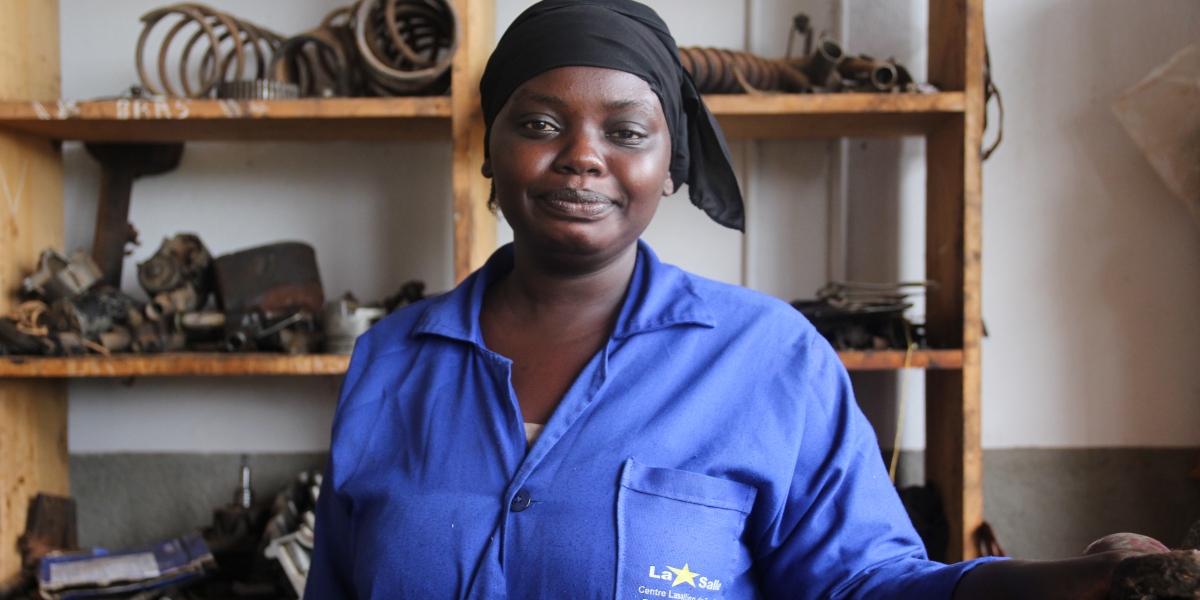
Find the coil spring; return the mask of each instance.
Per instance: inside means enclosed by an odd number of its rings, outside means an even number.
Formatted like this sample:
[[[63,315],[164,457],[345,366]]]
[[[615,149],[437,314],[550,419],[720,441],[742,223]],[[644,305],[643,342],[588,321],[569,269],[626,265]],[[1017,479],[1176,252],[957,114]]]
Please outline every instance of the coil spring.
[[[691,74],[700,93],[716,93],[723,94],[756,91],[770,91],[799,92],[808,91],[810,83],[804,73],[791,67],[783,60],[767,59],[750,53],[705,47],[684,47],[679,49],[681,61],[685,69]]]
[[[199,98],[210,97],[219,83],[247,79],[265,79],[275,51],[284,41],[283,37],[271,31],[200,4],[183,3],[157,9],[142,16],[143,29],[137,43],[136,60],[138,73],[144,87],[150,94],[184,98]],[[160,24],[169,26],[158,48],[156,77],[152,77],[146,63],[146,51],[151,34]],[[171,77],[172,66],[177,76]],[[198,52],[200,58],[192,59]]]

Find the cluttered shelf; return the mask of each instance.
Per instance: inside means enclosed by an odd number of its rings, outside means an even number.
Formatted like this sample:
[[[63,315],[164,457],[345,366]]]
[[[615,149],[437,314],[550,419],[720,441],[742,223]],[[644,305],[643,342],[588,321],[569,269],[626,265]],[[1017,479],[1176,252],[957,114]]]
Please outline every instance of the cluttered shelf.
[[[218,353],[183,352],[152,355],[89,356],[61,358],[22,356],[0,357],[0,378],[94,378],[152,376],[240,376],[263,375],[340,375],[345,373],[349,362],[348,356],[326,354],[296,355],[265,353]],[[897,350],[877,351],[843,351],[839,354],[848,370],[888,370],[904,368],[906,352]],[[958,350],[918,350],[911,353],[910,366],[914,368],[935,369],[957,369],[962,367],[962,352]]]
[[[83,101],[22,101],[0,102],[0,128],[51,139],[120,142],[228,141],[446,140],[451,133],[451,102],[448,96],[422,97],[261,100],[122,99]],[[775,94],[753,95],[717,94],[706,96],[706,101],[730,138],[754,138],[918,135],[928,131],[948,115],[963,112],[964,96],[960,91],[929,94]]]
[[[20,101],[0,102],[0,128],[49,139],[118,142],[243,141],[298,141],[449,140],[451,136],[451,100],[449,96],[383,98],[310,98],[283,100],[140,99]]]

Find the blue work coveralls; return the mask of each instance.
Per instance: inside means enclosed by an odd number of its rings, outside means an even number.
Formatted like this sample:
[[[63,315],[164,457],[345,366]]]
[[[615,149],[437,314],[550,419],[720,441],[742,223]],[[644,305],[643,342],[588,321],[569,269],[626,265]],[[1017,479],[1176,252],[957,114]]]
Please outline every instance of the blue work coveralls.
[[[316,541],[305,599],[675,599],[828,598],[949,599],[960,576],[979,561],[948,566],[929,561],[888,477],[872,429],[855,402],[847,375],[834,350],[796,310],[779,300],[742,288],[703,279],[662,262],[640,241],[637,264],[614,331],[606,346],[586,365],[532,447],[528,448],[519,407],[510,380],[512,362],[485,347],[478,319],[485,287],[512,269],[513,249],[507,245],[453,291],[401,309],[375,326],[357,343],[335,416],[331,452],[317,511]]]

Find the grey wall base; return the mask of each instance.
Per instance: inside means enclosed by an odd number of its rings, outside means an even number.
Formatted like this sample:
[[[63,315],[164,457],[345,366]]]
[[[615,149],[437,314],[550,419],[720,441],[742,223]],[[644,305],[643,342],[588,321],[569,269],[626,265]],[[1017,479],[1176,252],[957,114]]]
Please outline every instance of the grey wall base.
[[[1045,449],[989,450],[984,453],[985,514],[1010,556],[1047,559],[1077,556],[1088,543],[1111,532],[1131,531],[1156,537],[1169,545],[1177,545],[1188,527],[1200,517],[1200,484],[1185,476],[1197,457],[1197,449]],[[71,456],[71,487],[79,506],[80,544],[87,546],[124,547],[174,537],[210,522],[212,509],[230,501],[237,483],[241,456],[232,454],[99,454]],[[324,454],[255,454],[249,458],[254,471],[253,486],[258,494],[274,494],[302,470],[324,466]],[[904,452],[901,456],[899,476],[902,486],[922,482],[922,452]]]
[[[984,512],[1006,552],[1014,557],[1036,559],[1066,558],[1079,555],[1090,542],[1114,532],[1132,532],[1149,535],[1172,547],[1178,545],[1188,528],[1200,518],[1200,483],[1186,477],[1197,458],[1199,449],[1096,448],[1092,449],[1020,449],[984,451]],[[902,452],[898,470],[900,485],[915,485],[923,481],[923,452]]]
[[[70,486],[78,507],[79,542],[82,547],[98,546],[113,549],[151,543],[175,537],[211,523],[213,509],[232,502],[239,483],[241,454],[152,454],[96,454],[74,455],[70,456]],[[259,498],[272,497],[303,470],[324,467],[325,453],[299,453],[295,454],[257,454],[248,456],[252,471],[252,487]]]

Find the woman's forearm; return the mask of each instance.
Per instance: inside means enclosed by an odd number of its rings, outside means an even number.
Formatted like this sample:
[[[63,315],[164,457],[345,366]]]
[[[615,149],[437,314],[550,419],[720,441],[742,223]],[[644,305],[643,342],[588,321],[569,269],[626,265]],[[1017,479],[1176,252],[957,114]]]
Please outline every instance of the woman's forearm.
[[[981,565],[966,573],[960,581],[954,593],[954,600],[1107,600],[1113,571],[1120,561],[1131,554],[1123,552],[1105,552],[1083,557],[1052,561],[1027,561],[1017,560],[993,562]]]

